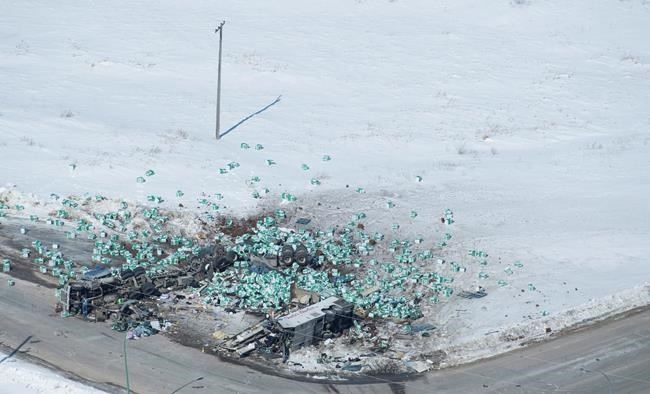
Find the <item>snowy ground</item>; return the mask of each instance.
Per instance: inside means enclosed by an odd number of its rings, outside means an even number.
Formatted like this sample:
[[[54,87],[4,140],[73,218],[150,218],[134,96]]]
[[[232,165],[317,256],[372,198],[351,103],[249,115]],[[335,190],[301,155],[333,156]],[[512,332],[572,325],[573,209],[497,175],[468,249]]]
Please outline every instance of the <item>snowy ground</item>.
[[[437,240],[431,229],[448,206],[455,211],[454,241],[459,252],[477,248],[490,253],[489,278],[480,282],[491,294],[481,301],[460,300],[435,313],[442,327],[460,341],[547,315],[552,317],[607,296],[637,288],[649,280],[650,230],[650,114],[646,97],[650,88],[650,4],[643,0],[595,2],[586,0],[410,1],[336,0],[320,3],[297,1],[155,2],[16,2],[0,15],[0,184],[10,183],[44,201],[51,192],[62,194],[102,193],[111,197],[142,201],[150,194],[164,196],[168,208],[180,203],[192,208],[201,194],[223,193],[227,212],[242,214],[279,203],[282,191],[296,194],[305,215],[326,226],[346,219],[359,210],[368,214],[368,229],[389,232],[392,222],[402,226],[394,236],[402,239],[421,235],[430,245]],[[224,130],[282,95],[282,101],[238,127],[217,143],[213,140],[217,41],[213,29],[221,19],[227,20],[224,37],[222,123]],[[242,164],[225,175],[218,172],[232,160]],[[517,260],[524,265],[511,276],[503,272]],[[150,168],[157,173],[143,184],[135,183]],[[245,182],[255,175],[261,178],[260,184]],[[321,186],[310,185],[310,178],[320,179]],[[263,194],[260,201],[251,196],[255,190]],[[496,286],[499,279],[509,281],[506,287]],[[246,141],[252,149],[239,149]],[[388,199],[397,205],[386,209]],[[278,163],[267,167],[267,158]]]
[[[0,387],[0,393],[13,394],[70,394],[101,393],[103,392],[68,379],[45,368],[19,360],[14,357],[4,361],[0,366],[0,374],[3,378]],[[0,359],[4,358],[6,354],[0,353]]]

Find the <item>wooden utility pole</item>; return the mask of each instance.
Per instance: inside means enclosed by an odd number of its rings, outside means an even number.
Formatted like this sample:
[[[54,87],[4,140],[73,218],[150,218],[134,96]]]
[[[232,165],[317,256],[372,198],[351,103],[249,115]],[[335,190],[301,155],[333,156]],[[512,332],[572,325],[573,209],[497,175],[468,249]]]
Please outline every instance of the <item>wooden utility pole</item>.
[[[217,141],[220,137],[220,107],[221,85],[221,69],[222,47],[223,27],[226,21],[222,21],[219,26],[215,29],[215,33],[219,33],[219,42],[218,65],[217,93],[216,112],[216,128],[215,132]]]

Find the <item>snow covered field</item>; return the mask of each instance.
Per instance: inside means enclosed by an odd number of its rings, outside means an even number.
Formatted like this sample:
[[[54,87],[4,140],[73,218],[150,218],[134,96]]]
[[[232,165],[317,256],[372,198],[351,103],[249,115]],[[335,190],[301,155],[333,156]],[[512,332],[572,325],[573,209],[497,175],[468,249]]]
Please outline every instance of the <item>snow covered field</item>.
[[[477,282],[488,289],[489,296],[479,301],[456,299],[437,312],[440,329],[459,343],[494,330],[561,313],[634,288],[647,293],[650,247],[650,105],[647,98],[650,91],[650,4],[644,0],[613,1],[509,0],[388,1],[336,0],[324,2],[250,1],[63,2],[23,1],[6,6],[0,16],[0,180],[43,201],[53,192],[61,195],[90,193],[146,202],[146,195],[162,195],[168,206],[198,207],[197,198],[222,192],[228,213],[245,214],[279,203],[282,191],[295,194],[302,213],[323,226],[344,222],[355,212],[366,212],[368,229],[390,233],[393,222],[402,226],[393,235],[401,239],[421,235],[429,245],[439,237],[431,230],[447,207],[455,212],[454,243],[463,257],[470,248],[489,252],[488,278]],[[214,139],[217,37],[212,30],[225,18],[222,117],[224,130],[282,95],[282,101],[236,128],[217,143]],[[601,302],[612,307],[590,309],[595,315],[626,306],[636,296]],[[503,271],[518,260],[524,265],[511,276]],[[142,184],[135,181],[150,168],[157,173]],[[241,165],[223,175],[218,171],[234,161]],[[572,319],[557,318],[553,331]],[[261,182],[246,182],[257,175]],[[246,141],[252,149],[239,148]]]

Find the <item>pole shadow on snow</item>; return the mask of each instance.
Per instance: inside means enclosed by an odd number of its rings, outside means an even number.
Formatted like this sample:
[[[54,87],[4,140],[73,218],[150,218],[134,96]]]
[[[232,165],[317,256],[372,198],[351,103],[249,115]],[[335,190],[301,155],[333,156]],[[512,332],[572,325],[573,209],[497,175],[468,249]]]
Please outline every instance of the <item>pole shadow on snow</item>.
[[[33,336],[31,335],[30,335],[8,355],[1,359],[0,358],[0,363],[1,363],[7,360],[16,354],[26,343],[30,341]]]
[[[246,121],[255,116],[265,111],[279,102],[280,102],[282,96],[278,96],[274,101],[263,108],[249,115],[240,121],[220,135],[220,139],[226,135]]]

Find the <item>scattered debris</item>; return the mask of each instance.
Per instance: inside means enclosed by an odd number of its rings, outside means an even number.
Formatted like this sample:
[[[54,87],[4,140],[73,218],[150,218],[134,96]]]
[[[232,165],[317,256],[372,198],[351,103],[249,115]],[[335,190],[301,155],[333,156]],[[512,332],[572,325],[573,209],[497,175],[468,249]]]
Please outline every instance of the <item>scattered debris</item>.
[[[431,323],[423,322],[424,323],[411,324],[411,331],[415,333],[430,331],[435,329],[436,327],[432,324]]]
[[[470,299],[476,299],[485,297],[487,294],[485,290],[486,289],[480,288],[479,290],[475,291],[462,291],[458,293],[458,296],[463,298]]]
[[[406,361],[405,364],[408,368],[418,373],[422,373],[427,371],[431,368],[431,364],[427,362],[423,361]]]

